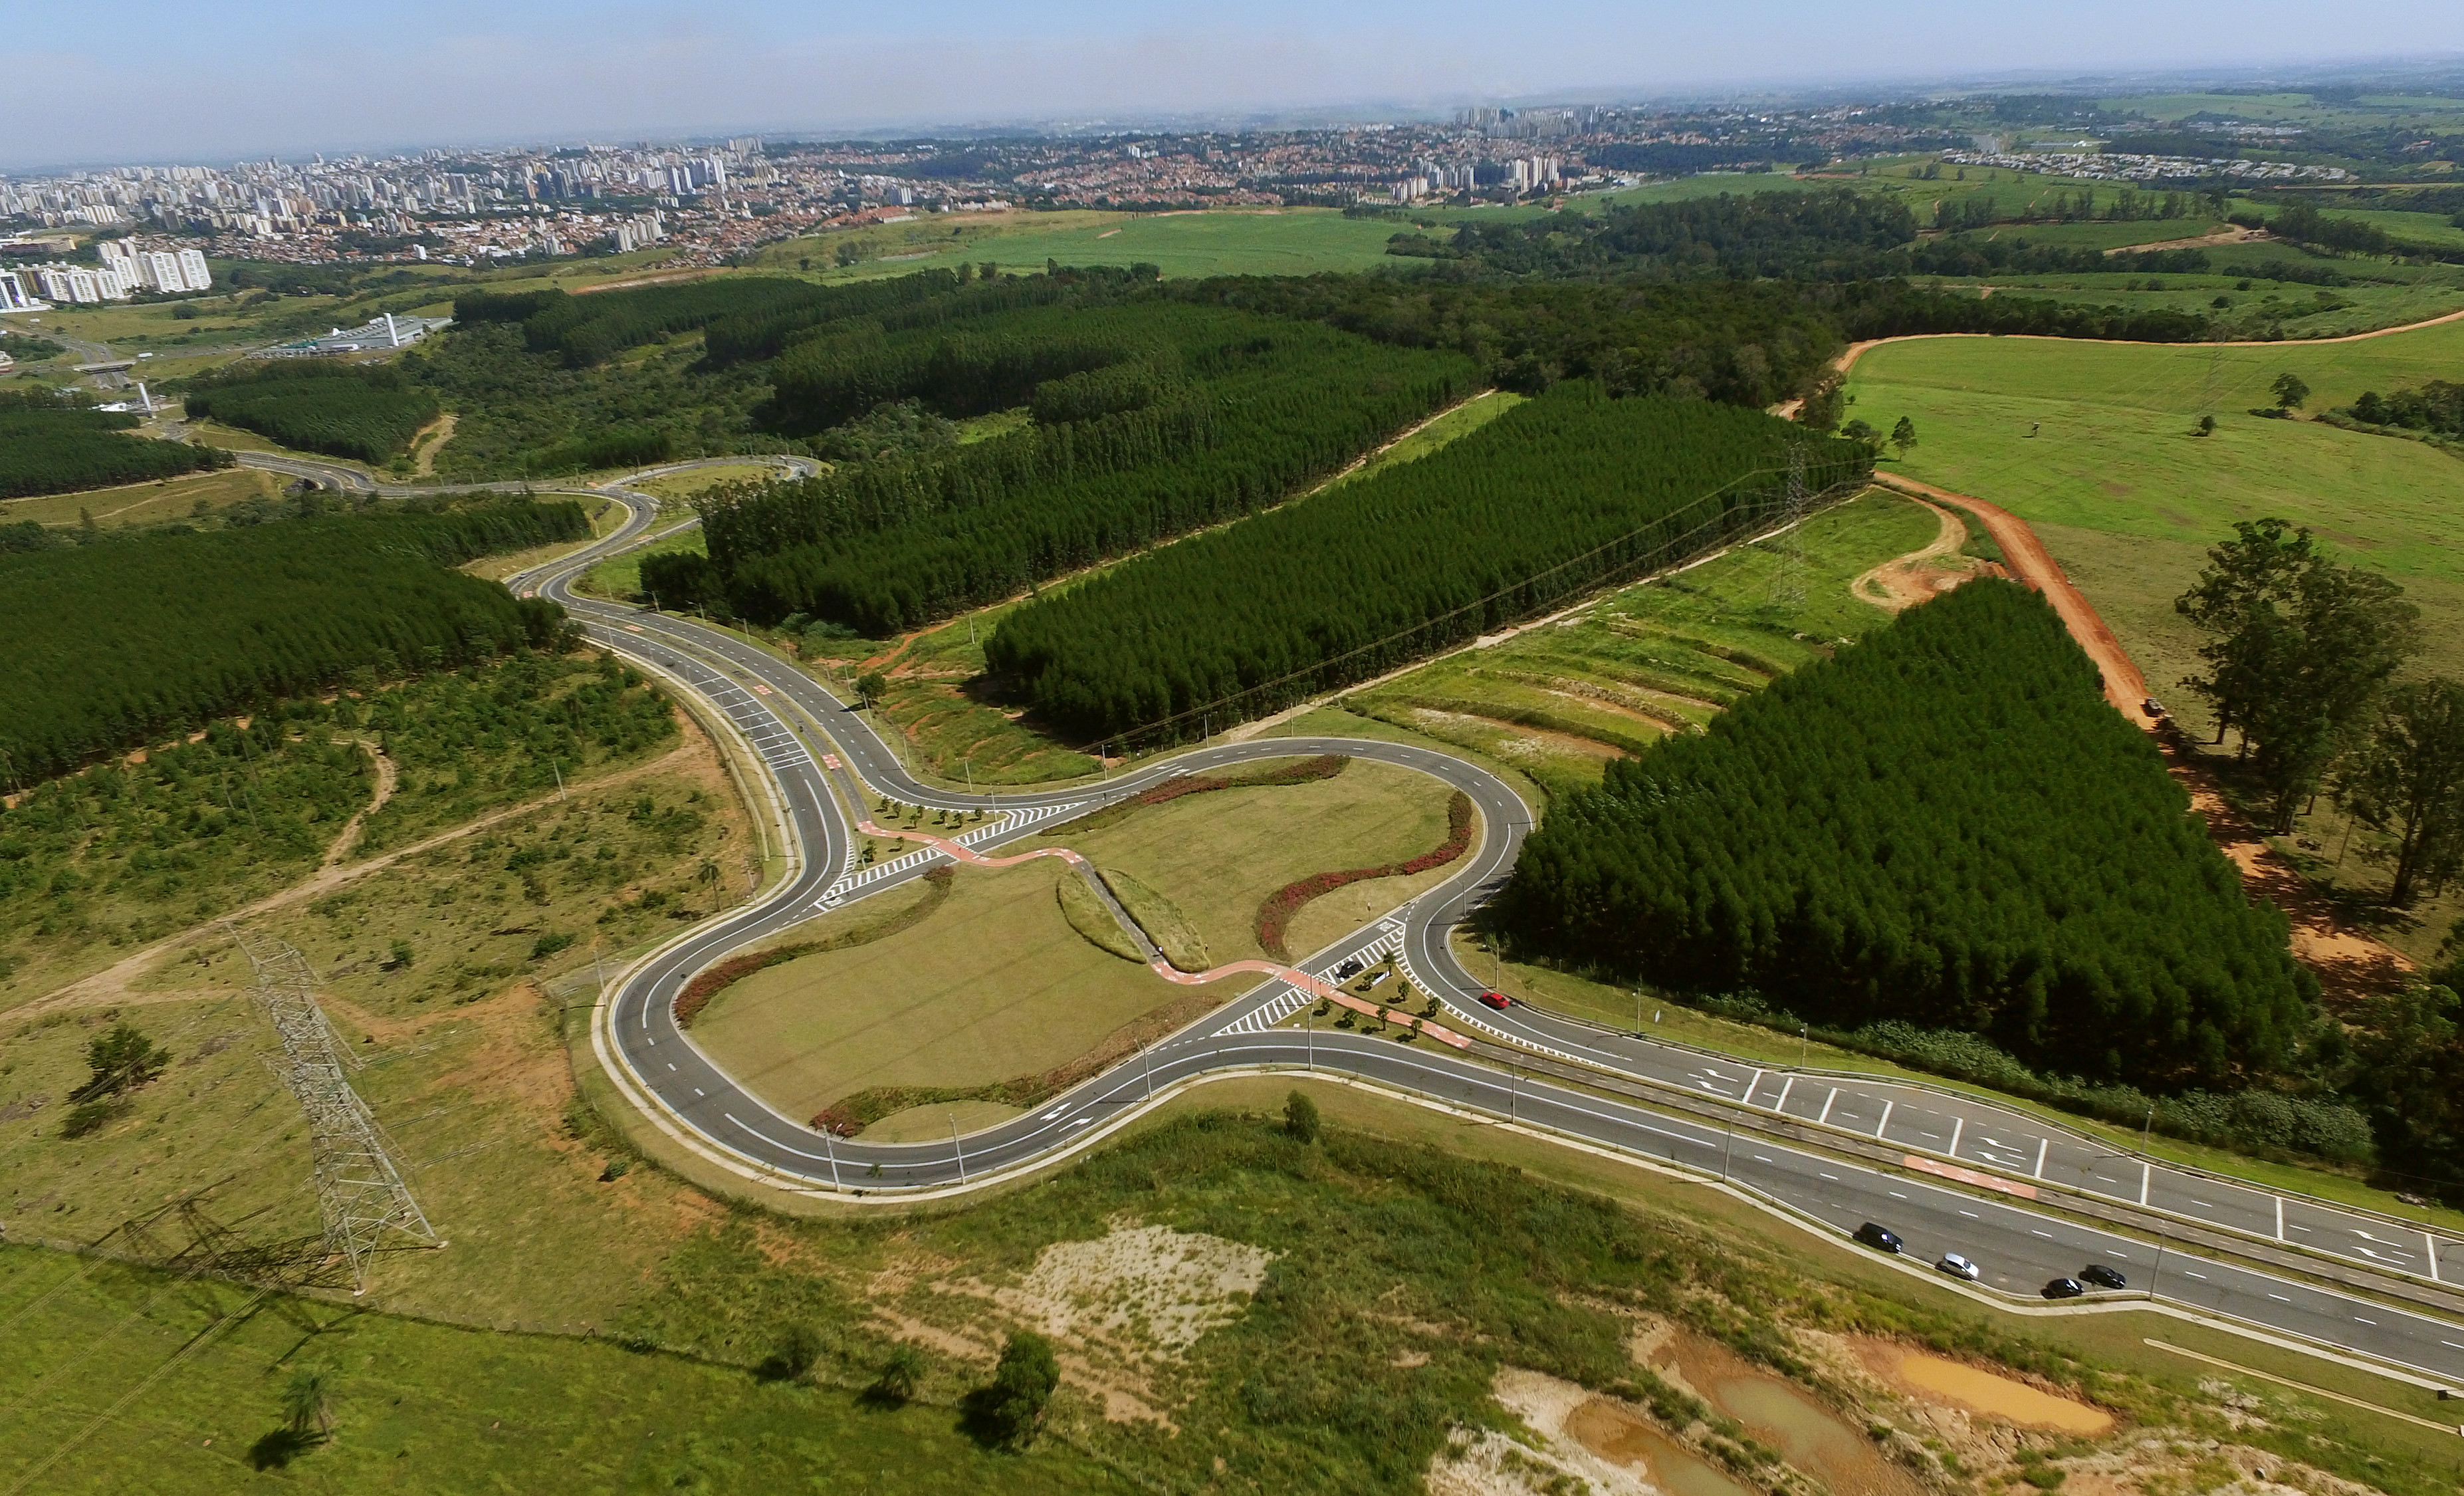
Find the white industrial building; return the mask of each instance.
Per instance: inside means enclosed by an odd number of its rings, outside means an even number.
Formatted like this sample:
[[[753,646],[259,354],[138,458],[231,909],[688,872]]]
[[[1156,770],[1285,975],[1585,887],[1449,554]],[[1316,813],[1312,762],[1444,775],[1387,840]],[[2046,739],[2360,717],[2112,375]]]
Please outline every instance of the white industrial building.
[[[328,335],[261,349],[253,357],[275,359],[334,356],[404,347],[422,340],[431,331],[451,324],[451,319],[384,315],[353,330],[333,329]]]

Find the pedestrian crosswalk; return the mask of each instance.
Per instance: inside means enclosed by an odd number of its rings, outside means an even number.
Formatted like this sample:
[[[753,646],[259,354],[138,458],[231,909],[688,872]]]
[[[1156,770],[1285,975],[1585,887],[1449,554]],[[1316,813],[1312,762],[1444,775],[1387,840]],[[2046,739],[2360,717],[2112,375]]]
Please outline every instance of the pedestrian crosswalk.
[[[1219,1030],[1227,1033],[1260,1033],[1281,1024],[1306,1005],[1316,1001],[1315,996],[1287,982],[1279,982],[1249,1010]],[[1374,938],[1331,957],[1309,974],[1332,985],[1334,972],[1350,961],[1358,961],[1364,969],[1394,957],[1401,966],[1403,924],[1391,916],[1375,927]],[[1403,978],[1418,989],[1418,983],[1405,972]]]
[[[833,908],[864,890],[939,861],[954,861],[950,854],[936,847],[923,847],[889,861],[860,868],[855,865],[855,851],[851,845],[842,875],[815,901],[815,908]],[[989,843],[1006,839],[1029,827],[1080,808],[1074,804],[1054,804],[1004,810],[999,816],[950,840],[973,849]]]

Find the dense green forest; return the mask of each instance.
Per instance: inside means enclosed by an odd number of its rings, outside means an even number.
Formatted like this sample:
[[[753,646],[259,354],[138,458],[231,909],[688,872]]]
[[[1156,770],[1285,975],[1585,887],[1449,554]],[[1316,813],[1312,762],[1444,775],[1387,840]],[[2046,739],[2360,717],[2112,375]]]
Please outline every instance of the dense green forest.
[[[793,279],[772,276],[735,276],[574,296],[559,289],[508,295],[476,290],[455,297],[455,322],[519,324],[525,345],[534,352],[554,354],[570,368],[600,364],[621,351],[703,327],[721,317],[763,317],[792,307],[828,300],[830,289]]]
[[[405,448],[414,435],[440,413],[435,394],[411,383],[399,368],[387,365],[350,365],[277,363],[239,364],[232,372],[201,381],[184,393],[188,414],[251,430],[294,450],[321,452],[379,464]]]
[[[2104,703],[2098,674],[2043,598],[2013,583],[1973,582],[1736,705],[1702,736],[1672,737],[1639,758],[1611,762],[1604,784],[1552,806],[1493,912],[1498,926],[1530,953],[1699,994],[1762,992],[1802,1018],[1842,1028],[1887,1020],[1977,1033],[2040,1067],[2167,1088],[2285,1066],[2305,1037],[2315,982],[2289,957],[2285,917],[2244,895],[2236,870],[2211,843],[2149,738]]]
[[[554,647],[565,631],[561,608],[541,599],[516,600],[504,587],[446,569],[471,557],[588,536],[587,522],[577,505],[512,502],[444,514],[311,518],[220,532],[154,534],[103,545],[0,556],[0,632],[12,646],[0,660],[0,752],[13,780],[30,781],[67,771],[90,757],[198,727],[212,716],[331,684],[361,666],[387,675],[473,663],[523,647]]]
[[[1058,574],[1274,504],[1310,478],[1330,474],[1386,436],[1476,388],[1477,369],[1461,356],[1383,346],[1321,325],[1150,298],[1114,305],[1041,307],[888,336],[870,328],[792,347],[778,363],[776,406],[805,411],[816,426],[907,400],[944,415],[970,415],[1024,405],[1039,413],[1032,426],[976,444],[897,452],[821,477],[721,495],[702,505],[711,559],[660,559],[645,564],[645,583],[675,601],[699,600],[715,586],[741,612],[766,621],[803,612],[880,636],[1014,593]]]
[[[690,456],[794,448],[754,434],[752,413],[768,394],[758,366],[711,373],[694,347],[660,348],[620,362],[588,368],[570,368],[558,353],[531,351],[519,324],[483,321],[431,340],[402,362],[407,374],[436,391],[457,417],[453,438],[434,451],[438,473],[457,480],[560,475]]]
[[[987,662],[1059,729],[1092,739],[1203,710],[1219,726],[1357,679],[1537,612],[1604,583],[1706,550],[1771,517],[1798,429],[1757,411],[1705,402],[1639,397],[1613,401],[1594,383],[1564,383],[1433,454],[1239,524],[1166,548],[1009,614],[985,647]],[[1812,438],[1807,479],[1815,490],[1870,470],[1860,444]]]
[[[141,423],[135,414],[96,410],[55,401],[47,390],[24,394],[0,391],[0,498],[12,498],[147,481],[233,465],[231,453],[206,446],[162,441],[121,434]]]

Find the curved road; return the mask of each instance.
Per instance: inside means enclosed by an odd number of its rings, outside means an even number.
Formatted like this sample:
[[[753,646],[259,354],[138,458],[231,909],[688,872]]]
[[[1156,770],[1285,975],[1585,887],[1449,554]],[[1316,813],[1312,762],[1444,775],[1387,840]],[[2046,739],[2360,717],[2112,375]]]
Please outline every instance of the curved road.
[[[590,564],[641,539],[656,517],[648,496],[614,488],[634,510],[614,534],[508,583],[561,602],[591,635],[706,702],[762,761],[777,812],[793,835],[790,874],[759,900],[680,935],[627,970],[600,1006],[593,1042],[613,1080],[652,1121],[709,1160],[777,1187],[893,1202],[955,1196],[1087,1146],[1174,1084],[1233,1067],[1324,1070],[1727,1180],[1837,1231],[1881,1220],[1925,1259],[1954,1249],[1987,1264],[1985,1286],[2019,1297],[2090,1261],[2109,1262],[2167,1300],[2445,1379],[2464,1379],[2464,1325],[2384,1301],[2397,1293],[2447,1308],[2464,1249],[2401,1221],[2155,1163],[1989,1103],[1937,1088],[1797,1069],[1778,1070],[1526,1008],[1494,1013],[1448,943],[1454,928],[1509,869],[1529,823],[1523,802],[1487,771],[1441,753],[1378,740],[1295,737],[1202,747],[1105,782],[1021,793],[964,794],[919,782],[860,714],[805,672],[733,633],[575,594],[571,583]],[[1441,886],[1296,964],[1322,978],[1346,960],[1396,957],[1414,987],[1441,999],[1455,1028],[1634,1079],[1725,1110],[1714,1121],[1631,1103],[1597,1087],[1518,1073],[1512,1051],[1483,1044],[1506,1067],[1432,1045],[1280,1026],[1312,999],[1283,977],[1255,985],[1176,1035],[1023,1115],[947,1142],[891,1144],[838,1139],[775,1111],[709,1059],[675,1023],[672,1001],[692,976],[732,951],[847,901],[903,884],[951,858],[933,847],[863,868],[853,852],[867,795],[986,815],[956,841],[986,852],[1175,775],[1315,752],[1341,753],[1423,771],[1472,797],[1485,830],[1478,849]],[[2075,1218],[2125,1205],[2164,1234],[2156,1245]],[[1830,1136],[1905,1155],[1872,1168],[1822,1146]],[[2223,1243],[2233,1258],[2180,1251],[2183,1239]],[[2358,1293],[2318,1284],[2340,1276]]]

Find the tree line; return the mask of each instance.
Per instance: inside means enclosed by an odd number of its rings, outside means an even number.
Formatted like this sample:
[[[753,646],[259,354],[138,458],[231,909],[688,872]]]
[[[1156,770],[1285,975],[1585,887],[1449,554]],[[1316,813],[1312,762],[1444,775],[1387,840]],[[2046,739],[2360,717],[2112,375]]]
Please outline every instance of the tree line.
[[[1010,613],[984,647],[988,665],[1057,729],[1092,740],[1184,715],[1211,714],[1218,726],[1347,683],[1534,613],[1597,585],[1720,544],[1776,514],[1792,444],[1804,442],[1809,485],[1815,489],[1871,471],[1862,444],[1815,437],[1759,411],[1700,401],[1610,397],[1596,383],[1569,381],[1428,456],[1156,552]]]
[[[13,498],[148,481],[231,466],[235,460],[229,451],[202,445],[160,441],[122,434],[141,423],[134,413],[94,410],[45,391],[0,393],[0,498]]]
[[[256,432],[288,448],[354,458],[375,466],[404,449],[421,429],[436,419],[441,408],[433,393],[411,383],[400,369],[389,366],[308,365],[285,363],[253,366],[194,383],[183,395],[189,414]]]
[[[2354,421],[2371,425],[2389,426],[2449,438],[2464,438],[2464,383],[2431,380],[2413,389],[2399,389],[2384,396],[2375,390],[2365,391],[2341,413]]]
[[[796,279],[775,276],[732,276],[576,297],[559,289],[511,294],[471,291],[455,297],[456,323],[519,323],[527,346],[534,352],[554,353],[570,368],[593,366],[627,349],[701,328],[721,318],[758,316],[825,300],[827,289]]]
[[[2301,1054],[2316,983],[2290,957],[2283,915],[2244,896],[2237,872],[2209,840],[2148,737],[2104,703],[2098,674],[2043,598],[2014,583],[1987,579],[1934,601],[1731,709],[1705,735],[1671,738],[1639,758],[1611,762],[1602,785],[1561,803],[1530,839],[1494,914],[1502,932],[1535,954],[1696,993],[1783,993],[1793,1013],[1840,1028],[1889,1019],[1976,1033],[2037,1066],[2173,1089],[2281,1068]]]
[[[109,545],[0,556],[0,630],[13,646],[0,661],[0,750],[8,774],[26,781],[62,773],[97,754],[135,747],[234,711],[330,685],[354,668],[442,669],[483,660],[524,647],[552,648],[564,638],[563,612],[545,599],[516,599],[502,586],[447,569],[473,556],[587,537],[588,524],[577,504],[496,504],[447,514],[308,519],[219,532],[153,534]]]
[[[1023,402],[1051,419],[979,443],[892,452],[821,477],[717,495],[701,504],[711,558],[655,558],[645,565],[644,585],[673,601],[719,601],[763,621],[803,612],[880,636],[1023,590],[1055,575],[1274,504],[1310,477],[1330,474],[1393,431],[1471,391],[1477,371],[1457,355],[1386,347],[1321,325],[1149,298],[1107,307],[1068,305],[984,319],[961,338],[934,327],[879,342],[874,365],[838,347],[815,355],[808,383],[782,366],[780,388],[812,390],[833,414],[877,397],[971,413]]]

